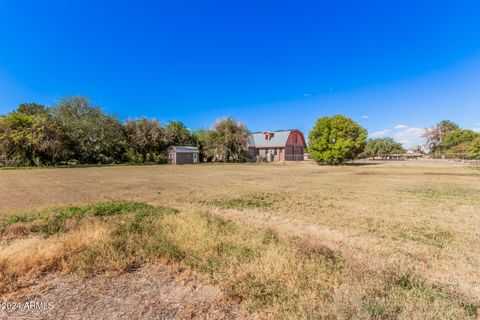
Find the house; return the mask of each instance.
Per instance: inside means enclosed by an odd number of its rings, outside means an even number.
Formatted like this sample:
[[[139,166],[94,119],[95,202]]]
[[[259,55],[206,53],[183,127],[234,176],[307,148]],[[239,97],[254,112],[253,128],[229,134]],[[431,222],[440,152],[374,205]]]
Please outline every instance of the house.
[[[185,146],[171,146],[167,149],[168,159],[168,164],[194,164],[199,163],[199,150],[197,147]]]
[[[393,160],[413,159],[418,159],[423,157],[423,154],[419,153],[407,152],[408,153],[394,154],[390,154],[382,155],[382,159]]]
[[[300,130],[294,129],[292,130],[279,130],[275,131],[253,132],[248,134],[248,151],[250,156],[258,161],[265,161],[269,162],[274,161],[300,161],[304,160],[304,153],[306,146],[304,135]]]

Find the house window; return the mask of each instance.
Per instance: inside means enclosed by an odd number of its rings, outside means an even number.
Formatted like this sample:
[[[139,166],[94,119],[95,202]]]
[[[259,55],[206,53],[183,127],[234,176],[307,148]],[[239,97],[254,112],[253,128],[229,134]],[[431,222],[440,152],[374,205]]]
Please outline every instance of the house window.
[[[293,141],[294,143],[298,143],[298,136],[299,135],[295,134],[293,136]]]
[[[273,151],[274,155],[277,155],[277,148],[274,148]]]
[[[271,132],[264,132],[264,140],[266,141],[270,141],[272,139],[273,135],[273,133]]]

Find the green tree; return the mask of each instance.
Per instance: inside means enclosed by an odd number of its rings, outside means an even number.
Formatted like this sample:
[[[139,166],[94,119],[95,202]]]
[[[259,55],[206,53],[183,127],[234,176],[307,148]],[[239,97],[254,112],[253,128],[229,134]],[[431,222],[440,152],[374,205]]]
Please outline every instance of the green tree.
[[[48,114],[40,114],[33,117],[33,124],[29,138],[32,144],[32,149],[35,150],[38,163],[45,164],[53,164],[66,159],[67,151],[65,147],[66,136],[65,132],[57,120],[47,113]]]
[[[398,153],[402,153],[406,152],[402,145],[391,138],[384,138],[382,140],[380,152],[382,154],[388,155]]]
[[[16,111],[4,117],[0,118],[0,154],[3,154],[10,159],[13,159],[15,163],[25,165],[39,165],[53,163],[61,159],[64,154],[64,135],[62,130],[58,123],[46,112],[30,114]]]
[[[443,120],[439,122],[438,125],[445,134],[452,131],[461,129],[460,128],[460,126],[456,123],[452,121],[448,120]]]
[[[232,118],[229,118],[218,121],[214,126],[214,130],[208,131],[206,135],[206,151],[209,156],[217,160],[226,161],[244,161],[247,159],[248,137],[248,131],[244,124],[241,123]]]
[[[368,139],[365,146],[363,154],[363,156],[368,157],[374,157],[378,156],[379,152],[380,140],[382,139]]]
[[[468,151],[470,155],[474,158],[478,160],[480,160],[480,137],[476,137],[473,141],[470,142],[470,146]]]
[[[194,134],[193,136],[190,131],[182,122],[178,121],[170,121],[166,127],[166,140],[169,145],[192,146],[197,144]]]
[[[7,158],[12,159],[18,164],[35,165],[34,158],[34,150],[32,150],[32,145],[29,140],[29,133],[33,125],[33,117],[25,114],[17,113],[10,113],[0,119],[0,147],[1,153],[5,155]]]
[[[366,143],[367,134],[367,130],[362,127],[351,119],[341,115],[336,115],[332,117],[326,116],[318,119],[313,129],[309,134],[310,145],[309,146],[309,151],[313,159],[319,163],[322,162],[328,164],[340,164],[347,160],[353,159],[363,151]]]
[[[400,153],[404,153],[405,151],[402,145],[391,138],[378,138],[374,139],[368,139],[365,146],[364,155],[368,157],[376,157],[380,156],[382,158],[391,154]]]
[[[463,143],[473,141],[476,137],[480,136],[480,134],[477,133],[471,130],[467,130],[458,129],[451,131],[446,134],[441,143],[441,146],[442,150],[446,150],[450,149],[455,146],[459,145]]]
[[[166,143],[165,130],[157,120],[149,120],[145,118],[142,118],[138,120],[129,120],[126,122],[124,127],[126,140],[129,148],[129,158],[135,162],[137,159],[137,154],[141,156],[141,162],[153,161],[157,162],[161,160],[161,153],[165,152],[166,148]]]
[[[429,151],[431,153],[437,153],[442,151],[441,145],[444,138],[451,132],[461,128],[455,123],[449,120],[442,120],[438,124],[434,126],[429,128],[425,128],[425,131],[423,136],[425,139],[425,146]]]
[[[202,161],[207,161],[211,160],[211,158],[208,153],[207,150],[207,141],[208,137],[210,134],[210,130],[202,128],[192,131],[192,135],[196,138],[197,146],[200,152]]]
[[[43,105],[42,105],[35,103],[21,103],[15,112],[24,114],[32,116],[36,115],[45,114],[48,112],[48,108],[47,108]]]
[[[52,109],[52,113],[59,122],[66,134],[67,138],[67,146],[70,158],[76,159],[83,163],[108,163],[121,162],[125,160],[125,150],[126,144],[122,125],[117,118],[106,114],[98,107],[91,105],[87,98],[81,97],[70,97],[62,100],[60,104]]]

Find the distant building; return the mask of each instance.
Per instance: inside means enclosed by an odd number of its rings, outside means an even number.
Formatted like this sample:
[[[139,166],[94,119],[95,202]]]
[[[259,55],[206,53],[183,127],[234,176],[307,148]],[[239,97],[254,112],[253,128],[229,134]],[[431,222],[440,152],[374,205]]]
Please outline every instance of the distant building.
[[[198,148],[189,146],[171,146],[167,149],[168,157],[168,164],[194,164],[199,163],[199,152]]]
[[[278,161],[303,161],[306,143],[303,133],[300,130],[295,129],[291,130],[282,130],[258,132],[249,133],[248,138],[248,151],[251,157],[255,158],[258,161],[265,161],[269,162]]]
[[[396,160],[415,159],[419,159],[423,157],[423,154],[414,152],[409,152],[407,151],[406,153],[394,154],[384,154],[380,155],[381,159],[384,160]]]

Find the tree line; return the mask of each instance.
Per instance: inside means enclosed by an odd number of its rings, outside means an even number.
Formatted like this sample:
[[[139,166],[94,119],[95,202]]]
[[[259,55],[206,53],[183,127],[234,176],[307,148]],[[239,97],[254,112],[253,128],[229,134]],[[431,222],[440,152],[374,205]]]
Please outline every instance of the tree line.
[[[191,131],[180,121],[171,121],[165,127],[158,120],[143,118],[122,122],[116,117],[106,113],[97,106],[92,105],[89,100],[83,97],[69,97],[61,100],[59,104],[48,107],[34,103],[20,104],[16,110],[6,115],[0,116],[0,160],[9,165],[30,166],[62,165],[72,161],[84,164],[143,163],[165,163],[167,159],[166,149],[171,145],[183,145],[198,146],[205,160],[243,161],[247,156],[246,148],[248,136],[246,127],[232,118],[224,119],[216,123],[212,129],[202,129]]]
[[[41,166],[66,164],[72,162],[86,164],[141,163],[167,163],[167,148],[171,145],[183,145],[199,147],[202,161],[233,161],[237,162],[250,160],[248,154],[248,130],[246,126],[232,118],[223,119],[215,123],[212,129],[201,129],[190,131],[181,121],[171,121],[165,127],[158,120],[143,118],[122,122],[115,116],[107,114],[84,97],[70,97],[62,99],[57,105],[48,107],[34,103],[20,104],[16,110],[6,115],[0,116],[0,163],[22,166]],[[330,117],[320,117],[309,134],[308,151],[315,162],[336,165],[358,157],[387,158],[392,154],[405,153],[403,146],[391,138],[367,139],[368,134],[367,130],[351,119],[342,115],[337,115]],[[432,156],[458,157],[459,154],[472,159],[480,159],[480,134],[461,128],[453,122],[445,120],[432,127],[425,129],[426,148]]]

